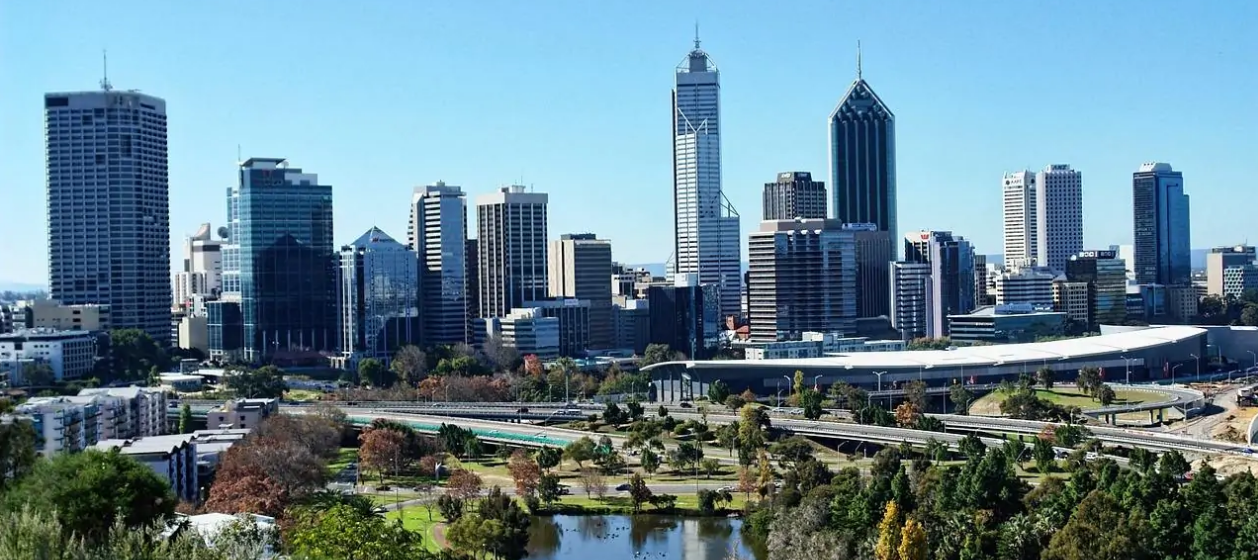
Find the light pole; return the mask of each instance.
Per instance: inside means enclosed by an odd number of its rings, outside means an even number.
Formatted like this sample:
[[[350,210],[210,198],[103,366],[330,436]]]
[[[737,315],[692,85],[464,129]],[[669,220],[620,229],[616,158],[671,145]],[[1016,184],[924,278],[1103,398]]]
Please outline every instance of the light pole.
[[[1251,368],[1258,368],[1258,355],[1253,351],[1247,351],[1251,356],[1252,359]]]
[[[1198,381],[1200,381],[1201,369],[1201,359],[1198,355],[1190,353],[1190,356],[1196,359],[1196,376],[1198,377]]]
[[[1120,355],[1120,358],[1124,359],[1125,363],[1126,371],[1126,384],[1130,386],[1130,363],[1135,359],[1129,358],[1124,355]]]
[[[887,371],[875,371],[871,373],[876,375],[878,380],[877,387],[878,392],[882,392],[881,380],[883,375],[887,373]],[[888,407],[891,401],[888,395]]]
[[[818,380],[822,377],[824,376],[821,375],[817,375],[813,377],[814,383],[814,390],[819,390]]]
[[[1181,363],[1176,365],[1171,368],[1172,378],[1172,385],[1176,384],[1175,383],[1175,379],[1176,371],[1178,368],[1183,366],[1184,364]]]
[[[787,380],[788,398],[791,393],[793,382],[793,380],[790,376],[784,375],[782,377]],[[779,399],[780,401],[780,396]]]
[[[776,403],[776,407],[779,408],[781,407],[781,385],[780,381],[777,382]]]

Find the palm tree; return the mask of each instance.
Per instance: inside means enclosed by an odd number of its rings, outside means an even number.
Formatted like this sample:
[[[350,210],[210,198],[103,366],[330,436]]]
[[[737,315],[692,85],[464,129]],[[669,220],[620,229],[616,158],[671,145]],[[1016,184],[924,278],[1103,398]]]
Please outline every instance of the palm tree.
[[[557,359],[554,363],[554,367],[560,370],[564,374],[565,388],[565,402],[571,402],[570,398],[569,385],[571,374],[577,370],[577,367],[574,361],[569,357],[565,356]]]

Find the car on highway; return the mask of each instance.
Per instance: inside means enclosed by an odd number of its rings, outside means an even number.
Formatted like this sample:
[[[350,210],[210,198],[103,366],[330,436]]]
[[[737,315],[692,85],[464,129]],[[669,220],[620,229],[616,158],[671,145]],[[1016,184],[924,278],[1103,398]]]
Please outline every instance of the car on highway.
[[[559,485],[559,493],[562,495],[570,495],[571,493],[571,487],[567,485]]]
[[[529,413],[529,409],[526,407],[519,407],[516,412],[519,414],[525,414]]]
[[[629,483],[621,483],[615,487],[616,492],[617,491],[627,491],[631,488]]]
[[[1240,452],[1244,454],[1251,455],[1258,454],[1258,450],[1256,450],[1253,448],[1243,448]]]
[[[735,491],[735,488],[732,486],[726,485],[728,486],[723,486],[718,489],[718,491],[723,492],[729,492],[731,493]]]
[[[693,406],[690,402],[684,401],[678,405],[682,408],[693,408]]]

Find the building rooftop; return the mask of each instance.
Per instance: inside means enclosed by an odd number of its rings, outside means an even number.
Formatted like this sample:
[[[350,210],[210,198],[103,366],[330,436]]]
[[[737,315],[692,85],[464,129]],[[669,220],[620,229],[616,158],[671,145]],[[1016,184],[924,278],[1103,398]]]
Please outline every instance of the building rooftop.
[[[1065,315],[1065,312],[1057,312],[1045,307],[1037,307],[1030,304],[1003,304],[1005,305],[985,306],[967,314],[956,314],[948,315],[949,318],[977,318],[1001,316],[1041,316],[1048,317]]]
[[[133,399],[137,398],[141,393],[162,393],[161,389],[146,387],[130,386],[128,387],[119,387],[91,388],[83,389],[79,392],[79,396],[105,395]]]
[[[61,330],[41,327],[34,328],[20,329],[10,333],[0,334],[0,340],[28,340],[32,339],[59,340],[91,338],[97,336],[90,331],[78,330]]]
[[[134,439],[112,439],[104,440],[96,444],[96,448],[105,451],[117,448],[123,455],[135,455],[168,454],[173,452],[193,441],[194,434],[178,434],[176,435],[151,436]]]

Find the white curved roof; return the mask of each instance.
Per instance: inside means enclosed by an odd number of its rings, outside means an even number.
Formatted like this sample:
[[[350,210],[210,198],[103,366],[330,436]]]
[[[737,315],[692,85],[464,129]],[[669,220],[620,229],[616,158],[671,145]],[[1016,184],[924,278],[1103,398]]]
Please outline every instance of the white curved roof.
[[[761,366],[854,368],[914,368],[994,366],[1026,362],[1037,362],[1096,357],[1111,357],[1125,353],[1150,349],[1205,335],[1205,329],[1183,326],[1166,326],[1135,331],[1049,342],[965,347],[947,350],[854,353],[818,358],[757,360],[746,364]],[[707,364],[729,367],[730,361],[686,362],[689,367],[702,367]]]

